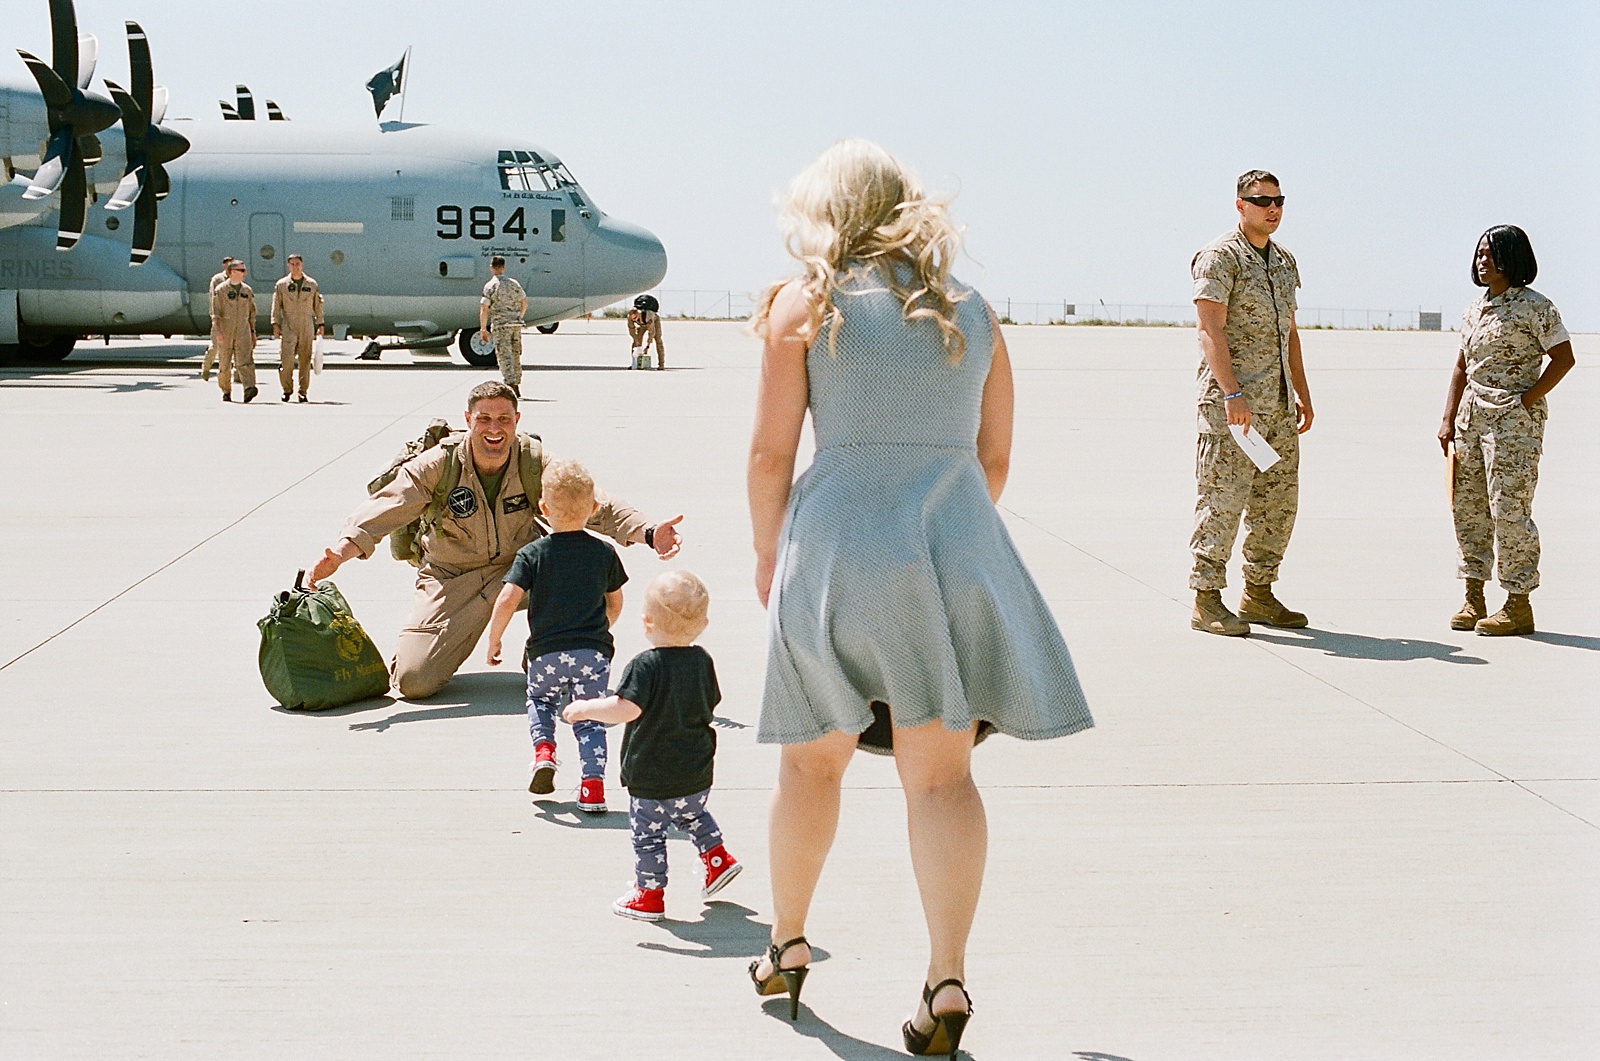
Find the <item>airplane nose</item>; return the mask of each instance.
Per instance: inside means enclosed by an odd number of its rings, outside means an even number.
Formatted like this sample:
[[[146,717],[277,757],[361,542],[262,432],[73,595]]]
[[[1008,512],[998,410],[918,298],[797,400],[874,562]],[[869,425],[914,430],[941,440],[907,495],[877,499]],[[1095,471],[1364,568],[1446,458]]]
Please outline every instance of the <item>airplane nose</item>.
[[[588,290],[605,297],[607,303],[647,290],[657,285],[666,274],[667,258],[664,246],[656,236],[643,227],[605,215],[601,220],[591,242],[586,269]]]

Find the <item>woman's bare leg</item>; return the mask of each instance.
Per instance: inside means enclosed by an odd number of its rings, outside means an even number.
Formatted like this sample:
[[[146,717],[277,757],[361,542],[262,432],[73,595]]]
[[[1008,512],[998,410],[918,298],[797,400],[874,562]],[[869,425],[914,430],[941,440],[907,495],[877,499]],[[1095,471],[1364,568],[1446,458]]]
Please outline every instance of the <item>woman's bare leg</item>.
[[[782,746],[779,779],[772,798],[769,820],[769,858],[774,911],[773,943],[782,943],[802,935],[813,895],[837,829],[842,778],[857,744],[857,736],[835,732],[809,743]],[[796,946],[784,955],[783,964],[788,969],[810,962],[809,948]],[[756,975],[764,977],[772,974],[769,962],[764,957]]]
[[[982,885],[987,849],[987,824],[981,797],[971,776],[970,765],[975,729],[952,732],[936,721],[923,726],[894,730],[895,759],[906,799],[910,852],[930,938],[929,985],[950,978],[965,980],[965,952]],[[966,1000],[958,989],[949,986],[936,994],[930,1010],[934,1014],[966,1011]],[[925,1030],[932,1025],[918,1009],[917,1027]]]

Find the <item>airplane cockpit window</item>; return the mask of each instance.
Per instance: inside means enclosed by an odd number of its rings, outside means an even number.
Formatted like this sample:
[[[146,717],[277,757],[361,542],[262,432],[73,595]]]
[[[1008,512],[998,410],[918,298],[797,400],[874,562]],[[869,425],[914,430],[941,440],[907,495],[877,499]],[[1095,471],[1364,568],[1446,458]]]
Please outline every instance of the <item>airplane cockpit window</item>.
[[[558,162],[553,164],[542,158],[538,153],[524,150],[500,150],[498,157],[497,169],[502,190],[527,191],[553,191],[564,188],[575,187],[577,183],[563,164]]]

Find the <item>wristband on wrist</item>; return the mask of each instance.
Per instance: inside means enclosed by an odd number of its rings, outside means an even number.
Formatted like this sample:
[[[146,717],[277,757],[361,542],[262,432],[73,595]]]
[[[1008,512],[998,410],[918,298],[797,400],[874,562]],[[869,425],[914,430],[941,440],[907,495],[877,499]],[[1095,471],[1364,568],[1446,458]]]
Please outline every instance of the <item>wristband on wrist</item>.
[[[646,527],[644,533],[644,540],[647,547],[654,548],[654,538],[656,529],[656,525],[651,524]]]
[[[1232,393],[1223,395],[1223,401],[1229,401],[1238,399],[1243,397],[1243,391],[1241,390]]]

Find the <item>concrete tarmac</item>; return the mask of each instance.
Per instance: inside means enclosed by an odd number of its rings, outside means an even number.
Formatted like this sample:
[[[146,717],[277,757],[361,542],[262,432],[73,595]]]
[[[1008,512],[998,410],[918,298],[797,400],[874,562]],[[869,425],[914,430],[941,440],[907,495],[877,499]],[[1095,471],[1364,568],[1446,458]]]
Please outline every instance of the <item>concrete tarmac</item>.
[[[363,364],[338,343],[306,406],[281,404],[270,366],[256,403],[224,405],[198,374],[200,342],[88,344],[60,367],[0,370],[0,420],[10,426],[0,544],[0,1059],[69,1059],[894,1058],[924,973],[926,946],[892,762],[861,754],[847,776],[843,823],[808,926],[818,956],[794,1025],[782,1000],[759,1003],[744,972],[770,926],[765,815],[777,753],[753,741],[764,663],[763,613],[754,599],[743,476],[759,349],[739,324],[669,322],[669,372],[630,372],[620,322],[568,322],[556,336],[527,335],[524,425],[650,515],[686,514],[682,565],[706,578],[715,600],[706,637],[724,689],[714,810],[746,872],[709,904],[698,899],[699,863],[687,841],[673,842],[668,922],[645,926],[609,913],[632,876],[625,813],[580,816],[569,730],[555,796],[529,796],[521,676],[473,658],[444,693],[423,702],[383,699],[316,716],[279,711],[258,680],[256,620],[335,536],[369,480],[433,416],[461,417],[466,391],[490,373],[400,352]],[[988,873],[969,958],[971,1058],[1121,1061],[1589,1059],[1600,1056],[1600,564],[1594,549],[1600,521],[1600,336],[1577,337],[1578,367],[1554,393],[1536,512],[1544,545],[1537,636],[1491,640],[1447,628],[1461,597],[1436,432],[1456,340],[1452,334],[1304,332],[1317,419],[1304,441],[1301,515],[1278,592],[1312,627],[1227,640],[1190,631],[1186,583],[1193,490],[1195,341],[1188,329],[1009,328],[1019,394],[1014,466],[1001,509],[1071,646],[1099,725],[1058,742],[988,741],[974,757],[992,828]],[[407,612],[412,572],[382,552],[334,578],[386,655]],[[617,659],[640,652],[639,591],[661,564],[640,547],[623,551],[630,581]]]

